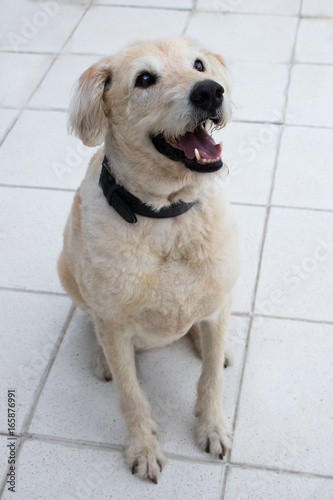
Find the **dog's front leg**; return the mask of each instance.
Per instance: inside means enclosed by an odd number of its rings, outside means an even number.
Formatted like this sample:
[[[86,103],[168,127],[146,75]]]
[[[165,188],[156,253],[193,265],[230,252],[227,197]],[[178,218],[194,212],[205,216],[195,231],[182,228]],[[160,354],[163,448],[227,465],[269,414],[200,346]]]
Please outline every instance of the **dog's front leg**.
[[[120,395],[120,404],[123,416],[126,422],[128,435],[125,451],[125,458],[133,473],[137,472],[140,477],[150,479],[155,483],[165,460],[154,431],[155,425],[151,418],[149,404],[142,391],[137,380],[134,355],[134,347],[132,341],[132,335],[127,331],[115,329],[114,325],[98,320],[96,324],[98,339],[102,346]]]
[[[202,357],[202,372],[198,382],[196,407],[195,414],[197,418],[196,429],[196,436],[198,444],[200,448],[213,455],[222,459],[225,454],[227,449],[231,447],[231,438],[227,423],[223,414],[221,404],[221,399],[223,380],[225,345],[228,322],[230,311],[231,298],[228,297],[224,305],[217,318],[211,320],[201,321],[200,326]]]

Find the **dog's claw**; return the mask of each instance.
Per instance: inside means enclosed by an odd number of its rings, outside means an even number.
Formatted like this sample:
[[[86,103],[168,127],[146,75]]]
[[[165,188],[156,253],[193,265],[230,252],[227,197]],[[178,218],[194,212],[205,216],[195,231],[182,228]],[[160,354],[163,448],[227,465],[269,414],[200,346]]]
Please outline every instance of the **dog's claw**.
[[[150,478],[151,480],[154,484],[158,484],[157,478],[156,477],[152,477]]]
[[[157,460],[157,464],[159,465],[160,471],[161,473],[162,471],[162,464],[160,460]]]
[[[226,450],[223,444],[221,442],[222,449],[222,453],[219,454],[219,457],[222,461],[223,459],[226,454]]]
[[[138,463],[136,460],[133,464],[132,469],[132,474],[134,475],[136,472],[136,470]]]
[[[205,450],[206,453],[210,453],[210,443],[208,438],[207,443]]]

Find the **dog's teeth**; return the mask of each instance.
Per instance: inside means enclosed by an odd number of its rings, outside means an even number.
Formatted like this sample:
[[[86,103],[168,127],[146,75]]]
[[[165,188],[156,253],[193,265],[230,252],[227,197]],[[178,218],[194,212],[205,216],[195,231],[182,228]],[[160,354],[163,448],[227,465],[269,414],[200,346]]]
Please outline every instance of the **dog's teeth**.
[[[195,155],[195,156],[198,162],[201,158],[200,155],[200,154],[197,148],[196,147],[194,151]]]
[[[222,153],[223,147],[223,142],[222,141],[220,143],[221,151]]]

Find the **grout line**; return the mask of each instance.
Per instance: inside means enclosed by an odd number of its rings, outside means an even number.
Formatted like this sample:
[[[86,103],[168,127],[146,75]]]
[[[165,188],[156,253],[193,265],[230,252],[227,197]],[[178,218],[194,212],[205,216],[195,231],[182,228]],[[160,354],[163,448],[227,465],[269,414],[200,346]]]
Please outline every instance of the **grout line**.
[[[267,205],[264,203],[255,203],[247,202],[233,201],[229,199],[229,202],[234,206],[244,206],[260,208],[266,208]]]
[[[178,7],[158,6],[154,5],[150,6],[140,5],[129,5],[131,4],[126,5],[113,3],[109,4],[99,3],[95,3],[91,6],[93,7],[97,6],[99,7],[114,8],[114,7],[118,8],[129,9],[153,10],[166,11],[187,12],[191,11],[191,7],[185,8],[187,7]]]
[[[327,213],[333,212],[333,208],[331,209],[320,208],[314,207],[304,207],[285,205],[273,204],[272,203],[271,208],[283,209],[296,210],[302,210],[319,212],[323,212]]]
[[[94,52],[90,53],[82,52],[60,52],[62,53],[54,52],[49,52],[33,51],[29,52],[25,51],[15,50],[5,49],[7,50],[0,51],[0,55],[3,54],[11,54],[32,55],[48,55],[56,57],[56,56],[60,55],[69,56],[69,55],[76,56],[96,56],[101,58],[107,56],[107,54],[103,53],[98,53]],[[68,42],[68,38],[66,42],[67,44]]]
[[[251,314],[250,312],[243,312],[231,311],[231,315],[237,317],[243,317],[248,318],[252,315]]]
[[[20,439],[60,444],[66,446],[70,446],[78,448],[88,448],[94,450],[99,450],[114,451],[123,453],[124,445],[107,443],[101,443],[88,440],[73,439],[61,437],[26,432],[22,432],[19,437]],[[171,460],[177,460],[183,462],[197,464],[209,464],[217,466],[226,466],[225,462],[211,456],[203,454],[203,457],[192,457],[163,450],[164,454]]]
[[[62,444],[62,445],[95,450],[104,450],[121,452],[122,453],[124,449],[124,445],[98,442],[87,440],[74,439],[56,436],[25,432],[21,432],[17,437],[20,439],[41,441],[45,442]],[[192,457],[163,450],[164,454],[170,459],[185,462],[200,464],[210,464],[218,466],[226,466],[225,462],[212,456],[202,453],[203,457]],[[0,433],[3,437],[8,437],[8,434]]]
[[[62,113],[67,112],[68,108],[57,108],[47,107],[49,108],[43,107],[30,107],[27,103],[25,106],[24,104],[24,109],[22,108],[14,108],[10,106],[6,107],[7,106],[2,106],[1,109],[12,109],[22,111],[28,110],[29,111],[34,111],[47,113],[48,112],[57,112]],[[29,97],[29,99],[31,98],[33,94]],[[34,89],[34,94],[36,90],[37,89]]]
[[[76,189],[68,188],[62,188],[47,186],[38,186],[18,185],[0,183],[0,187],[6,188],[19,189],[43,190],[55,191],[66,192],[71,192],[75,193]]]
[[[227,454],[228,462],[224,475],[224,479],[221,490],[220,500],[224,500],[225,496],[226,488],[229,474],[230,468],[230,452],[229,450]]]
[[[257,318],[272,319],[284,321],[293,321],[307,323],[315,324],[332,325],[333,327],[333,320],[320,320],[308,318],[304,318],[284,316],[280,316],[267,314],[263,314],[250,312],[242,312],[232,311],[230,315],[235,317],[252,318]]]
[[[198,0],[192,0],[192,6],[188,16],[181,34],[181,36],[186,36],[186,32],[195,12],[196,8],[196,5]]]
[[[322,129],[333,130],[332,126],[323,125],[303,124],[299,124],[287,123],[279,121],[261,120],[253,120],[241,119],[234,118],[230,123],[252,124],[265,125],[274,125],[288,127],[306,128],[313,129]]]
[[[258,318],[271,319],[285,321],[292,321],[301,322],[305,323],[326,325],[333,326],[333,319],[332,321],[328,320],[319,320],[302,318],[294,317],[289,317],[279,316],[260,314],[250,314],[250,316]]]
[[[281,14],[273,13],[251,12],[243,12],[239,11],[234,12],[226,10],[220,9],[198,9],[198,13],[209,14],[221,14],[231,16],[235,15],[240,16],[266,17],[291,18],[296,18],[300,15],[296,14]]]
[[[102,450],[117,451],[122,452],[125,446],[121,445],[108,443],[101,443],[88,440],[73,439],[62,437],[45,435],[41,434],[25,432],[21,434],[25,439],[34,440],[52,443],[56,443],[61,444],[67,446],[72,446],[78,448],[89,448],[95,450]]]
[[[67,294],[64,292],[56,292],[39,290],[35,290],[18,288],[10,287],[0,286],[0,291],[18,292],[23,293],[38,294],[54,296],[67,297]]]
[[[236,462],[231,462],[229,466],[242,469],[257,470],[265,472],[272,472],[289,474],[294,475],[299,475],[303,477],[312,478],[328,479],[333,480],[333,475],[316,473],[306,472],[295,470],[277,467],[262,466],[253,464],[242,463]]]
[[[254,314],[256,299],[259,283],[264,250],[270,215],[270,211],[278,163],[280,149],[281,147],[282,137],[288,102],[288,97],[291,80],[291,75],[295,54],[299,28],[300,24],[300,17],[299,17],[295,31],[295,35],[293,47],[289,64],[289,68],[287,84],[284,92],[285,94],[285,99],[282,114],[283,117],[282,124],[278,131],[274,168],[273,170],[271,184],[266,211],[266,215],[264,225],[257,270],[255,286],[252,299],[252,311]],[[252,315],[249,322],[245,346],[242,362],[242,366],[240,376],[237,396],[234,414],[232,431],[234,435],[239,415],[239,410],[246,364],[251,333],[254,315]],[[225,478],[222,490],[221,499],[222,500],[224,499],[228,475],[228,471],[226,471]],[[231,461],[231,450],[229,450],[226,457],[229,464]],[[303,0],[300,1],[299,16],[301,14]]]
[[[55,108],[49,107],[44,107],[46,106],[40,107],[28,105],[26,109],[29,111],[35,111],[40,112],[38,111],[51,112],[56,112],[67,113],[68,111],[68,107],[53,107]]]

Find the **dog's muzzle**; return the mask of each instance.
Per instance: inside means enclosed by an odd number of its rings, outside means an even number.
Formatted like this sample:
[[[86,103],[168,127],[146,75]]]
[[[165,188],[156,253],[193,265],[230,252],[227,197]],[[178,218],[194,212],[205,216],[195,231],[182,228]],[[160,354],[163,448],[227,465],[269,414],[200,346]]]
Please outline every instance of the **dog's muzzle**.
[[[189,99],[196,117],[196,123],[200,123],[196,128],[188,131],[182,135],[171,140],[162,134],[150,137],[157,151],[172,160],[183,162],[188,169],[202,173],[215,172],[223,167],[222,157],[222,144],[217,144],[205,128],[206,122],[210,121],[216,124],[221,123],[223,95],[224,91],[223,86],[212,80],[204,80],[195,84],[192,88],[189,95]]]

